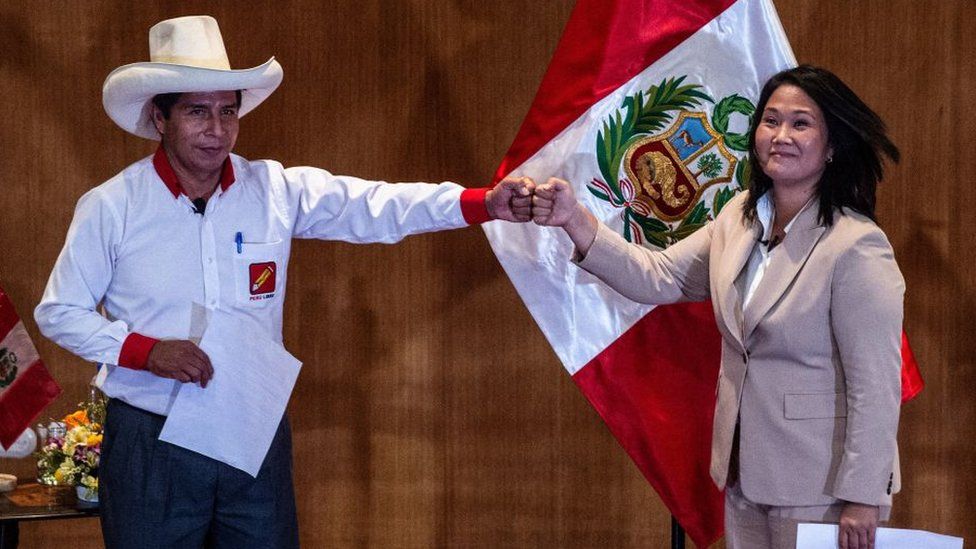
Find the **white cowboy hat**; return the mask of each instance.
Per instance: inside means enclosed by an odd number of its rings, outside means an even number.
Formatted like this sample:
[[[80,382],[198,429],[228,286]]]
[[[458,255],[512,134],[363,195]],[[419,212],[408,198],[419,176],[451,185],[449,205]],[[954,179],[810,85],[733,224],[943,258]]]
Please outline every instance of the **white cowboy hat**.
[[[179,92],[242,91],[239,116],[243,116],[259,105],[277,88],[283,77],[282,67],[273,57],[263,64],[254,68],[237,70],[231,69],[216,20],[209,16],[189,16],[161,21],[149,30],[150,62],[133,63],[119,67],[109,74],[103,86],[103,105],[110,118],[119,126],[128,132],[148,139],[159,140],[160,136],[151,120],[151,99],[158,94]]]

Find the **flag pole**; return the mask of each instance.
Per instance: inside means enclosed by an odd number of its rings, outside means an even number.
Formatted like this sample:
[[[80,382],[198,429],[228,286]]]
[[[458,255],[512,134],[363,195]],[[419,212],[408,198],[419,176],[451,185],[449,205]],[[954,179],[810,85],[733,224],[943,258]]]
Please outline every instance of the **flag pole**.
[[[673,515],[671,518],[671,549],[685,549],[685,532]]]

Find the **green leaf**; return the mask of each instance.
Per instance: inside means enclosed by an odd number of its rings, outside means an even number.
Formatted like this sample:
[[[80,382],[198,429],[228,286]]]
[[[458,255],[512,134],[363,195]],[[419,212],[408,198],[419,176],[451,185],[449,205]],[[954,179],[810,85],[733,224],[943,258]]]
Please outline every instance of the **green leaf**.
[[[623,131],[621,127],[622,123],[619,111],[610,116],[603,126],[603,131],[597,134],[597,158],[601,173],[611,190],[619,197],[621,193],[617,181],[617,175],[619,171],[619,162],[615,162],[615,158],[622,149],[620,143]]]
[[[638,223],[647,231],[658,232],[664,232],[669,230],[669,227],[661,221],[655,218],[642,216],[634,213],[633,216]]]
[[[672,232],[675,241],[681,240],[692,234],[706,224],[704,221],[699,223],[688,223],[690,224],[683,223],[676,229]]]
[[[733,198],[736,193],[731,187],[724,187],[716,192],[713,199],[712,208],[713,214],[716,218],[731,198]]]
[[[707,219],[708,209],[703,201],[699,201],[696,205],[682,220],[679,225],[680,228],[686,225],[699,224],[703,224]]]
[[[755,111],[755,106],[746,98],[734,94],[724,98],[716,104],[712,114],[712,126],[721,134],[726,145],[731,149],[743,152],[748,151],[748,133],[733,133],[728,131],[729,120],[733,113],[738,113],[746,116],[751,126],[752,116]]]
[[[667,247],[667,239],[666,232],[650,232],[645,230],[644,235],[646,240],[653,245],[663,249]]]
[[[735,179],[738,184],[738,188],[741,190],[748,190],[751,180],[751,166],[750,157],[747,153],[737,164],[735,174]]]
[[[587,186],[587,188],[593,195],[602,200],[610,202],[610,197],[601,191],[597,190],[593,187]]]

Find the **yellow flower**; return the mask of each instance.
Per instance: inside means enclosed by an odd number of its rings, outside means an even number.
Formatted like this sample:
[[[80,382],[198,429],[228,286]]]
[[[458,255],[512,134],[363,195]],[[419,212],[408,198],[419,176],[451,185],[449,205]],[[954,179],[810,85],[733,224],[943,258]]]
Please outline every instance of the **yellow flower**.
[[[86,445],[90,447],[99,445],[102,441],[104,435],[98,434],[91,434],[87,436]]]
[[[68,431],[64,442],[63,449],[64,453],[71,457],[74,453],[75,447],[80,444],[85,444],[89,436],[89,432],[87,428],[83,426],[76,426]]]

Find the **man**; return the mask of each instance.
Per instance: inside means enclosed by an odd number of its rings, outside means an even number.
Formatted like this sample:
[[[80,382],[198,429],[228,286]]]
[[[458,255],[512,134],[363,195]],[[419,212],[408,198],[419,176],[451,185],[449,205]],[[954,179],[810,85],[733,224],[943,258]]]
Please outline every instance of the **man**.
[[[103,87],[103,103],[111,119],[128,132],[162,142],[155,155],[133,164],[80,199],[67,238],[35,316],[43,334],[83,358],[104,364],[95,382],[110,397],[100,475],[103,535],[107,547],[296,547],[298,541],[291,473],[291,447],[287,419],[282,420],[256,477],[223,463],[158,439],[181,383],[196,383],[205,388],[215,373],[209,358],[196,344],[216,310],[265,329],[267,338],[280,346],[283,302],[292,237],[367,242],[393,242],[411,234],[462,227],[494,218],[520,222],[530,219],[531,181],[508,180],[491,189],[467,190],[455,184],[388,184],[336,176],[315,168],[284,168],[274,161],[249,161],[231,153],[239,130],[239,119],[269,96],[282,80],[282,69],[273,58],[253,69],[231,71],[216,22],[211,17],[195,16],[162,21],[150,30],[151,62],[126,65],[110,73]],[[101,303],[105,317],[95,311]]]

